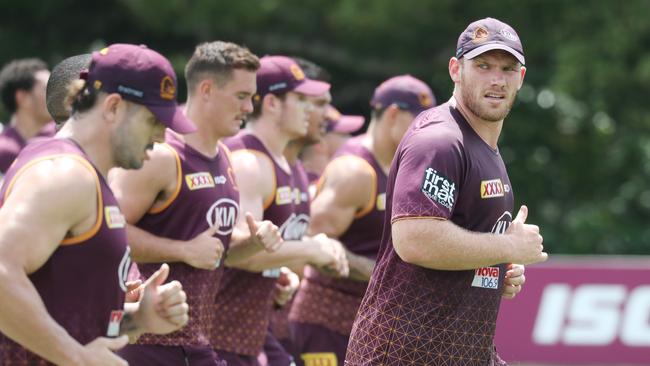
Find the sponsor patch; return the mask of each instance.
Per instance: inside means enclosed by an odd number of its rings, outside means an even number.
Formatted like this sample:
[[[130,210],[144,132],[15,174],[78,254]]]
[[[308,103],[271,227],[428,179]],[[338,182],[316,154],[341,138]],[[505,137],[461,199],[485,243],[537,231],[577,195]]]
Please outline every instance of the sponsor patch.
[[[472,282],[472,287],[476,287],[490,289],[498,289],[499,281],[499,275],[500,271],[499,267],[483,267],[475,270],[475,275]]]
[[[325,352],[321,353],[304,353],[300,355],[303,360],[305,366],[338,366],[337,358],[335,353],[329,352]]]
[[[126,223],[125,217],[122,214],[118,206],[105,206],[104,210],[106,211],[104,213],[107,226],[111,229],[120,228],[124,228]]]
[[[293,200],[293,190],[291,187],[287,186],[283,186],[276,189],[276,200],[275,198],[276,205],[283,205],[291,203]]]
[[[485,199],[497,197],[504,197],[505,188],[501,180],[502,179],[493,179],[491,180],[487,180],[481,181],[481,186],[480,190],[481,198]]]
[[[274,268],[272,269],[267,269],[262,272],[262,276],[266,278],[279,278],[281,273],[281,269],[279,268]]]
[[[226,183],[227,182],[227,178],[223,175],[219,175],[221,176],[214,176],[214,181],[216,185],[221,185]]]
[[[228,198],[221,198],[212,205],[206,214],[206,218],[207,222],[210,227],[217,226],[218,228],[217,233],[223,235],[228,235],[232,232],[236,224],[239,212],[239,206],[238,202]]]
[[[112,310],[110,316],[108,326],[107,333],[106,333],[108,337],[115,337],[119,336],[120,332],[120,327],[121,321],[123,317],[123,311],[119,310]]]
[[[423,182],[421,189],[422,193],[434,202],[439,204],[451,211],[455,202],[456,185],[451,180],[432,168],[427,168],[424,172]]]
[[[502,36],[511,41],[517,41],[518,39],[516,35],[515,35],[507,29],[503,28],[505,29],[501,29],[499,32]]]
[[[211,174],[207,172],[198,172],[200,173],[189,174],[185,176],[185,180],[187,185],[190,190],[197,190],[199,189],[215,187],[215,182]]]
[[[379,211],[385,211],[386,205],[386,193],[380,193],[382,194],[378,194],[376,200],[376,209]]]

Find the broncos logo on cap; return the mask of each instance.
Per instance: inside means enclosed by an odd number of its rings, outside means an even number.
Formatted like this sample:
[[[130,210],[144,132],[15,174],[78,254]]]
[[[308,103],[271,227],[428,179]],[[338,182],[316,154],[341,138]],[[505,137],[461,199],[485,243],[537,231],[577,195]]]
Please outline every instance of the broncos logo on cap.
[[[290,70],[296,80],[303,80],[305,77],[303,70],[296,64],[292,64],[290,67]]]
[[[168,100],[173,100],[175,96],[176,88],[172,79],[170,76],[166,76],[161,80],[160,89],[160,94],[161,98]]]
[[[433,106],[433,101],[431,97],[427,93],[423,92],[422,92],[418,94],[418,98],[419,102],[422,107],[429,107]]]
[[[486,41],[489,36],[489,32],[484,27],[480,26],[474,30],[474,31],[472,35],[472,42],[475,43],[480,43]]]

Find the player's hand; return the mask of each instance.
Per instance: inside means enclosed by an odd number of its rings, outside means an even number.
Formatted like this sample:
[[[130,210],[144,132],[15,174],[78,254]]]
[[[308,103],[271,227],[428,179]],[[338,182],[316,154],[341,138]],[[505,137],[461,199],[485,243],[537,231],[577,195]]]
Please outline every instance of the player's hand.
[[[314,257],[310,263],[317,267],[321,271],[329,275],[332,275],[336,277],[347,277],[349,274],[349,267],[345,249],[339,241],[328,238],[325,234],[319,234],[311,238],[318,245],[318,254]]]
[[[512,244],[511,262],[525,264],[529,264],[546,261],[549,255],[543,251],[543,238],[540,234],[538,225],[525,224],[528,213],[528,206],[522,205],[516,217],[512,222],[505,234],[510,236]]]
[[[214,237],[218,230],[218,226],[214,225],[192,239],[183,244],[184,251],[184,262],[193,267],[208,270],[213,270],[219,267],[224,250],[224,246],[219,238]]]
[[[99,337],[84,346],[84,351],[82,355],[83,365],[88,366],[128,366],[128,363],[113,352],[122,348],[127,344],[129,340],[127,336],[122,336],[117,338],[113,338]]]
[[[127,281],[125,284],[127,290],[125,296],[125,302],[130,303],[138,302],[141,296],[142,292],[142,281],[138,279],[131,281]]]
[[[274,299],[276,305],[283,306],[292,299],[299,286],[300,282],[298,275],[286,267],[281,267],[281,271],[280,276],[276,284],[276,291]]]
[[[177,330],[184,326],[189,320],[188,313],[189,306],[186,302],[186,294],[182,289],[182,285],[177,281],[172,281],[163,285],[169,273],[169,265],[163,264],[152,276],[148,278],[144,285],[142,298],[139,303],[139,307],[135,318],[138,326],[142,332],[158,334],[166,334]]]
[[[256,221],[251,213],[247,212],[245,215],[246,221],[249,229],[250,239],[254,244],[268,252],[273,252],[279,249],[284,241],[281,236],[278,227],[268,220],[261,221]]]
[[[522,287],[526,280],[524,275],[525,269],[525,265],[515,264],[508,265],[504,281],[504,285],[502,291],[502,297],[506,299],[511,299],[515,297],[522,289]]]

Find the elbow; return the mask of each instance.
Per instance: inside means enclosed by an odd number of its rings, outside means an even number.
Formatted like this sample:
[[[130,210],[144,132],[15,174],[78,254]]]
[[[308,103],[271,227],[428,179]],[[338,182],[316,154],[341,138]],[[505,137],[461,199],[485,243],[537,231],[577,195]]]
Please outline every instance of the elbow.
[[[420,254],[415,241],[410,239],[406,233],[406,235],[402,234],[395,235],[395,231],[393,231],[393,247],[395,251],[402,261],[407,263],[416,265],[420,265],[421,254]]]

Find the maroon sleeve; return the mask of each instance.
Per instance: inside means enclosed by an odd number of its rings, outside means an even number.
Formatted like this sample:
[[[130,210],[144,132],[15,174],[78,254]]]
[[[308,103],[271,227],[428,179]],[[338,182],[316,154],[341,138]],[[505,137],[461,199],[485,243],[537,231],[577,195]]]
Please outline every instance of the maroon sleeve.
[[[399,152],[396,178],[392,203],[391,222],[404,217],[436,217],[448,219],[452,216],[464,170],[464,161],[460,142],[453,134],[437,131],[433,128],[425,128],[407,136],[401,145]]]

